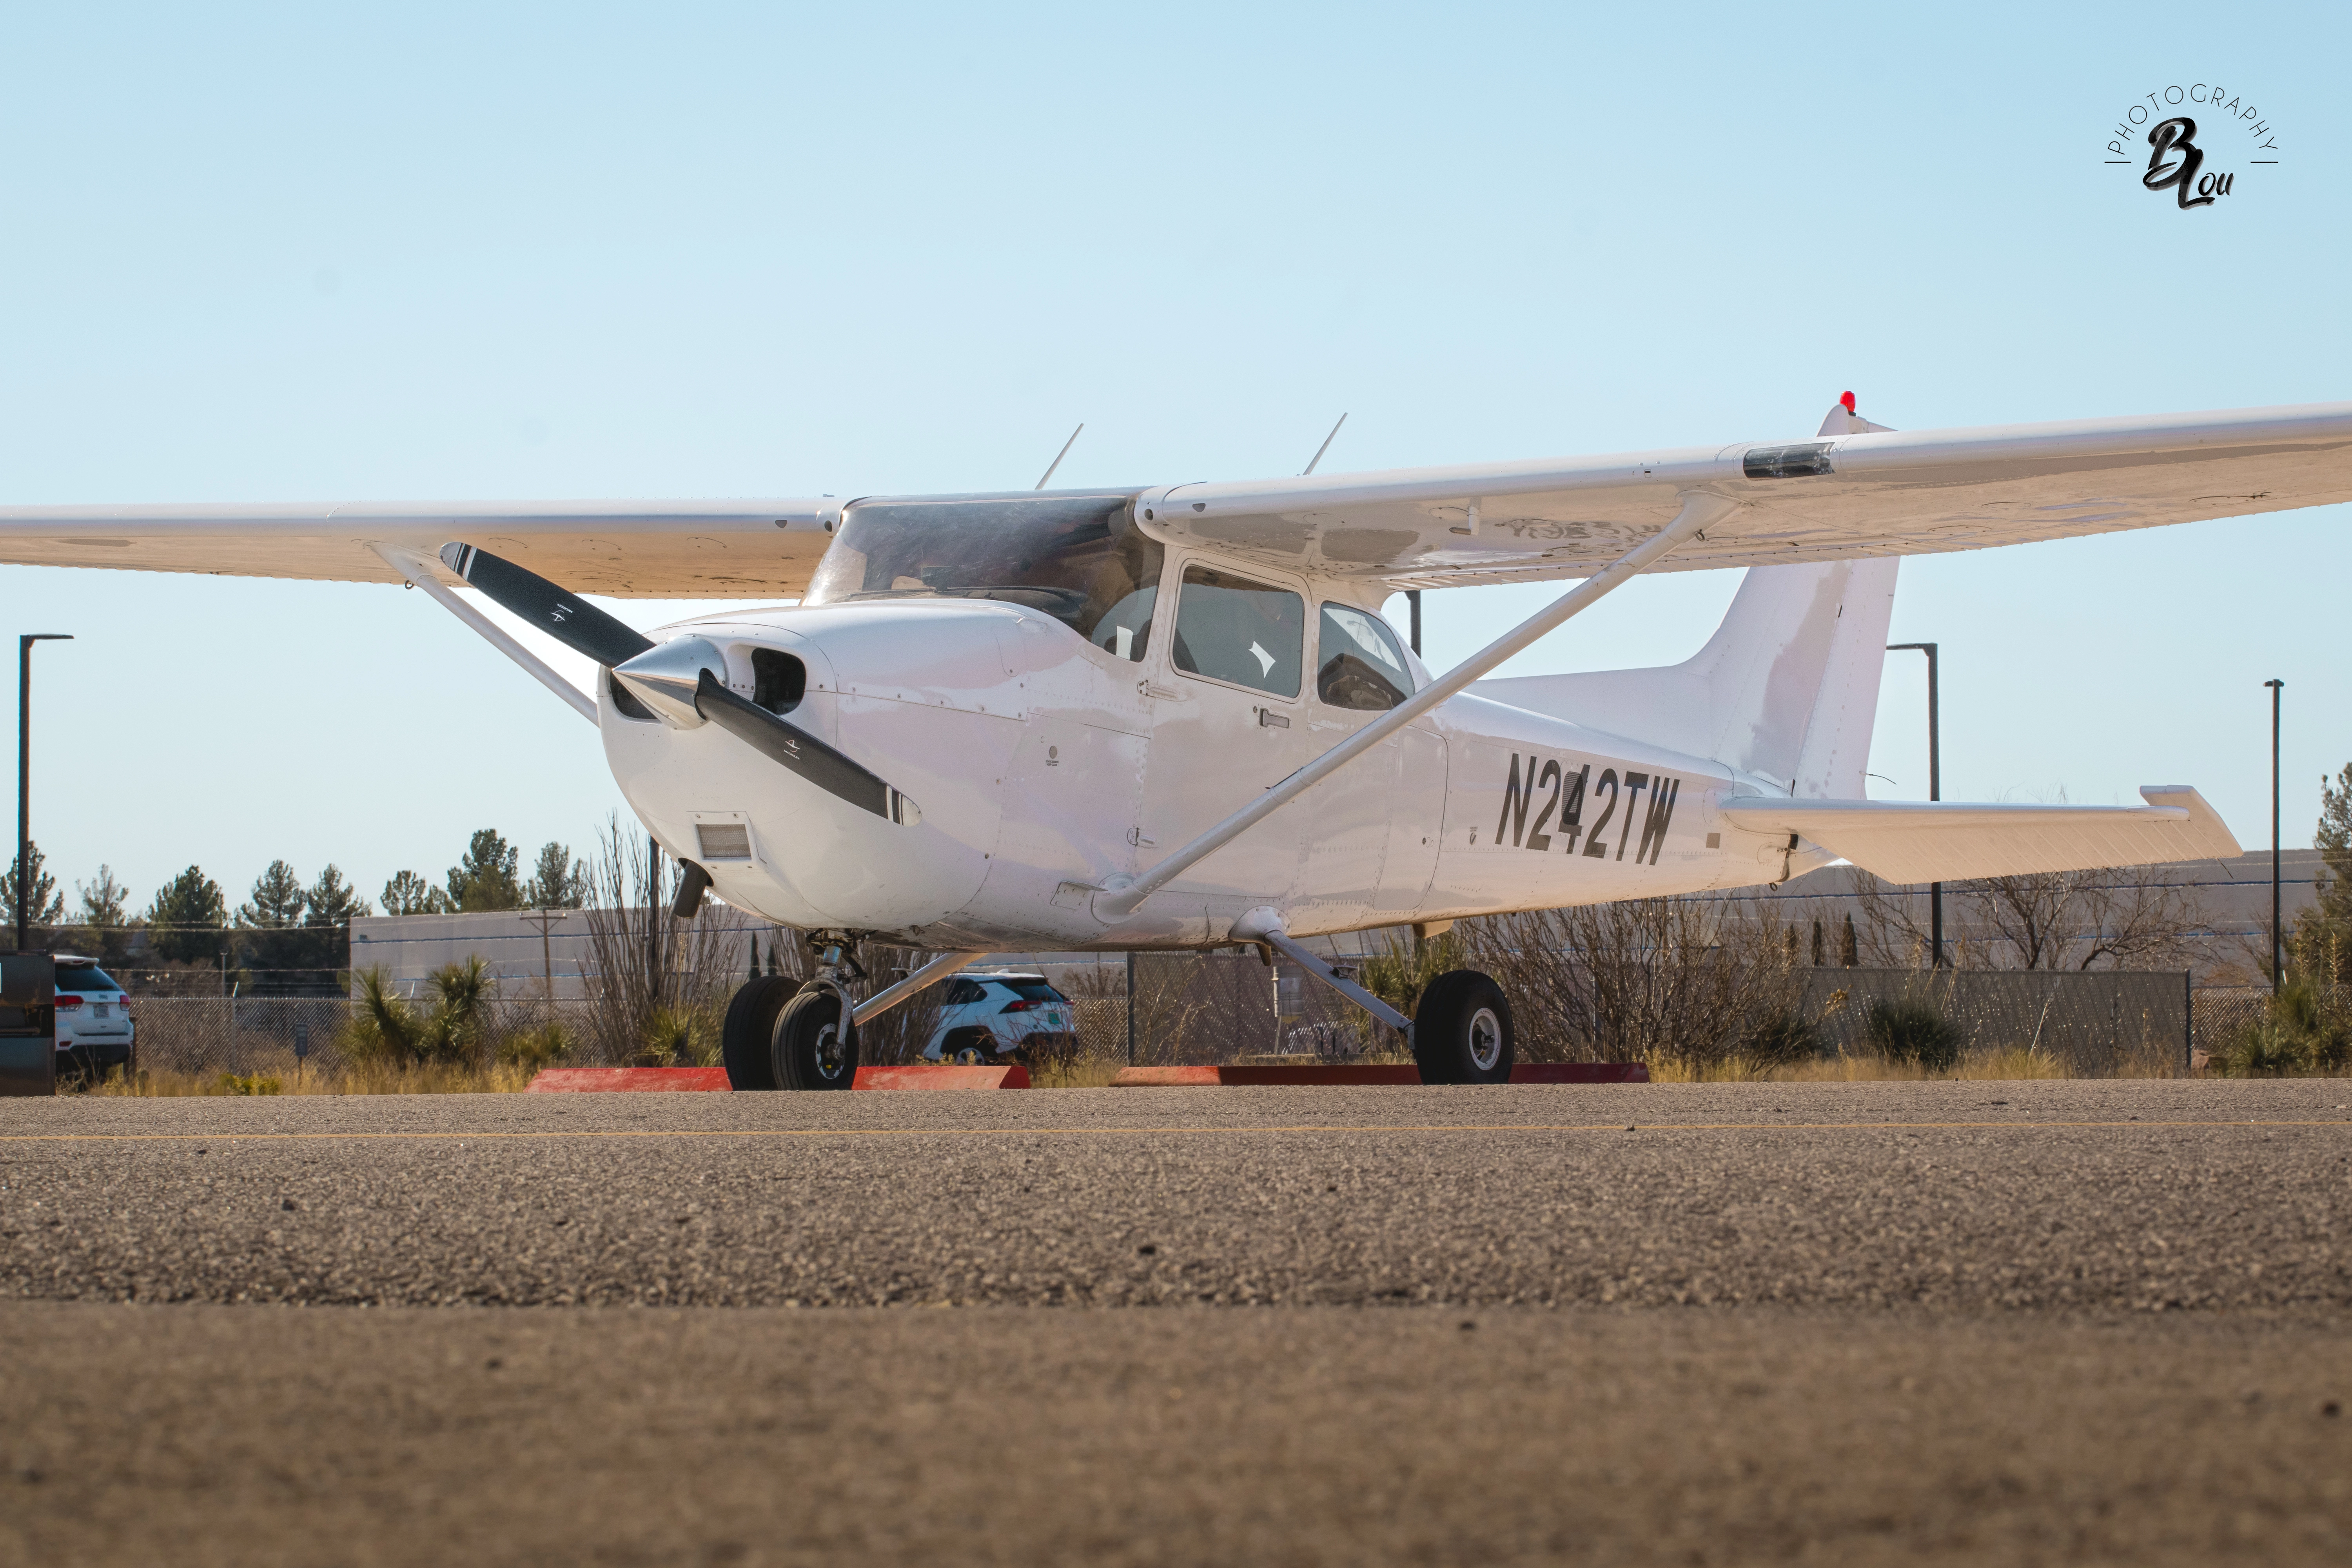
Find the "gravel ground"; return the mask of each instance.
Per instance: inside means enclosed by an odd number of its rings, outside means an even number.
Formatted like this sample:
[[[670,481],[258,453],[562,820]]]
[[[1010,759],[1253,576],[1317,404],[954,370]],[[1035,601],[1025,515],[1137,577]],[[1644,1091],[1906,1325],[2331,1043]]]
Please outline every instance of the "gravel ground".
[[[0,1332],[43,1346],[0,1377],[0,1560],[13,1563],[357,1564],[535,1563],[2343,1563],[2352,1552],[2352,1356],[2340,1326],[2201,1313],[2105,1321],[1897,1312],[1201,1310],[297,1311],[284,1309],[0,1303]]]
[[[1291,1304],[1920,1306],[1941,1310],[2332,1309],[2352,1300],[2352,1084],[2161,1082],[1442,1089],[1078,1090],[1046,1093],[0,1101],[0,1297],[366,1305],[1049,1305]]]
[[[0,1101],[0,1563],[1534,1562],[2327,1562],[2352,1555],[2351,1084],[2311,1081],[1906,1084],[860,1095]]]

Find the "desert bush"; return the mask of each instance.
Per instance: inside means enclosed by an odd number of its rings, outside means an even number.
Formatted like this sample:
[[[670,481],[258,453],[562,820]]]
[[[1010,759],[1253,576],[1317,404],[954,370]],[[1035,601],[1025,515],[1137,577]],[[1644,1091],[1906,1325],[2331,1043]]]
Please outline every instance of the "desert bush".
[[[467,960],[440,967],[429,978],[434,998],[423,1008],[397,994],[381,965],[359,972],[359,1005],[341,1033],[341,1047],[352,1062],[405,1066],[431,1062],[454,1062],[478,1055],[486,1039],[488,1006],[496,984],[479,955],[469,955]]]
[[[1961,1043],[1959,1033],[1932,1005],[1921,999],[1881,999],[1870,1001],[1864,1012],[1864,1037],[1877,1053],[1891,1062],[1913,1064],[1929,1072],[1948,1071],[1958,1063]]]
[[[533,1071],[562,1064],[572,1056],[577,1045],[570,1030],[561,1022],[552,1020],[537,1025],[510,1030],[499,1037],[495,1054],[499,1063]]]
[[[1514,999],[1519,1056],[1526,1060],[1641,1060],[1695,1068],[1729,1062],[1748,1054],[1772,1020],[1798,1014],[1803,984],[1787,931],[1773,910],[1743,909],[1729,900],[1664,898],[1488,917],[1457,926],[1464,963],[1492,974]],[[1784,1028],[1771,1037],[1778,1047],[1790,1044]]]
[[[276,1096],[282,1092],[281,1081],[277,1076],[257,1074],[241,1076],[224,1071],[216,1077],[213,1092],[225,1096]]]
[[[2352,1004],[2338,986],[2320,984],[2308,976],[2292,975],[2265,1004],[2262,1016],[2238,1026],[2224,1040],[2216,1058],[2229,1076],[2263,1077],[2342,1072],[2352,1060]]]
[[[716,1065],[719,1059],[721,1024],[708,1008],[695,1004],[668,1003],[656,1007],[646,1016],[640,1049],[630,1058],[633,1065],[664,1067]]]
[[[1768,1012],[1750,1028],[1737,1054],[1753,1068],[1774,1068],[1817,1058],[1822,1053],[1818,1029],[1794,1007]]]

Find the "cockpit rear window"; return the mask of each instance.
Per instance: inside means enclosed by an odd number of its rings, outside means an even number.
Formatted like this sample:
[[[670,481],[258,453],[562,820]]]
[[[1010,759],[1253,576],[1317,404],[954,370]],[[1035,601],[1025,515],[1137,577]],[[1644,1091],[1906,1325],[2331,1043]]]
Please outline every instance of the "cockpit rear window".
[[[1145,655],[1164,551],[1130,524],[1127,495],[957,500],[862,502],[849,506],[802,603],[810,605],[891,597],[966,597],[1018,604],[1057,618],[1090,642],[1120,658],[1139,662]]]

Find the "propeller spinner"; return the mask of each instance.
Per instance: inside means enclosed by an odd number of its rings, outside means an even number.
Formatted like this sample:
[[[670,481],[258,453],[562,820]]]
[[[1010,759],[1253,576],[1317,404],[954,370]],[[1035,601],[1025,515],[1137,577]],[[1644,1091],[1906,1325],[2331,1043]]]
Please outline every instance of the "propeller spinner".
[[[727,687],[723,654],[705,637],[685,637],[657,645],[624,623],[535,574],[467,544],[450,542],[439,553],[449,569],[490,599],[578,653],[609,668],[614,677],[677,729],[713,723],[811,784],[853,805],[895,823],[911,825],[921,821],[916,803],[846,755]]]

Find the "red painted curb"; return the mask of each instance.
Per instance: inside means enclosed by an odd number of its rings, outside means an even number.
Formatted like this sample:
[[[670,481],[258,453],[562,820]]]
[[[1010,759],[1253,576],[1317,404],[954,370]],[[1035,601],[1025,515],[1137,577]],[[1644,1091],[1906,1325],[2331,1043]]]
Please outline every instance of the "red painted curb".
[[[633,1092],[693,1092],[727,1091],[730,1087],[724,1068],[545,1068],[536,1075],[524,1092],[535,1093]]]
[[[858,1090],[962,1090],[1027,1089],[1033,1086],[1027,1069],[1017,1063],[996,1067],[939,1065],[864,1066],[857,1068],[853,1088]]]
[[[1179,1087],[1420,1085],[1419,1069],[1410,1065],[1302,1064],[1296,1066],[1255,1064],[1129,1068],[1118,1072],[1112,1087]],[[1511,1073],[1512,1084],[1599,1084],[1650,1081],[1646,1066],[1637,1063],[1520,1064]]]
[[[524,1092],[535,1093],[631,1092],[728,1092],[730,1086],[724,1068],[547,1068],[538,1073]],[[1029,1089],[1032,1081],[1024,1067],[1014,1064],[998,1067],[926,1065],[860,1067],[852,1086],[856,1090],[963,1090]]]

